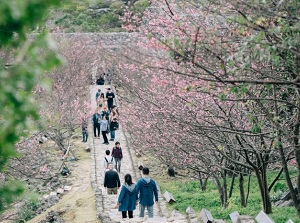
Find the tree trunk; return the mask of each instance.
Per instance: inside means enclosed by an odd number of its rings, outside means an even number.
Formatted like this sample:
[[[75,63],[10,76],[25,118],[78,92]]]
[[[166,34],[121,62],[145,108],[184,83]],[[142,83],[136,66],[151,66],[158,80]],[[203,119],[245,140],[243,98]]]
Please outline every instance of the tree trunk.
[[[207,182],[209,177],[206,177],[203,182],[202,187],[201,185],[201,190],[204,191],[206,190]]]
[[[250,188],[251,178],[251,174],[249,174],[248,179],[247,193],[246,198],[246,205],[247,205],[250,192]]]
[[[221,183],[219,179],[218,178],[218,177],[213,176],[214,179],[218,189],[220,201],[221,202],[221,206],[225,208],[227,207],[227,200],[225,203],[225,197],[223,188]]]
[[[264,197],[263,195],[264,203],[263,201],[264,209],[265,213],[268,214],[272,213],[272,205],[269,192],[268,188],[267,177],[267,173],[266,168],[263,164],[262,171],[262,177],[263,189]]]
[[[246,207],[245,193],[244,190],[244,180],[243,175],[241,172],[239,175],[239,187],[240,195],[241,203],[241,207]]]
[[[255,173],[257,178],[258,184],[262,199],[263,207],[263,211],[267,214],[273,213],[272,212],[272,207],[271,202],[267,185],[266,172],[265,168],[263,167],[261,167],[261,172],[257,169],[256,168]]]
[[[299,203],[300,196],[300,173],[299,175],[300,169],[300,145],[299,141],[300,133],[300,113],[298,112],[297,122],[295,123],[293,133],[294,131],[294,141],[293,139],[294,145],[294,152],[297,164],[298,172],[297,185],[297,189],[292,191],[291,195],[293,196],[293,199],[294,205],[297,211],[298,216],[300,217],[300,201]],[[287,175],[285,176],[290,178],[289,175]],[[296,194],[292,194],[292,192]],[[298,104],[300,103],[299,101]],[[286,174],[285,170],[284,171]],[[298,197],[299,199],[297,199]],[[300,60],[299,61],[300,63]],[[294,187],[293,188],[294,190]],[[291,192],[291,189],[290,190]]]
[[[300,208],[299,201],[297,198],[298,194],[298,189],[295,189],[292,183],[287,165],[286,159],[283,148],[281,143],[281,139],[279,136],[278,139],[277,147],[279,151],[281,160],[281,164],[284,172],[286,181],[294,204],[295,209],[296,208],[298,216],[300,217]],[[280,134],[280,133],[281,132],[277,133]],[[299,175],[298,178],[299,180]],[[296,154],[296,151],[295,152]],[[299,169],[298,170],[299,172]]]
[[[223,172],[225,172],[222,176],[223,180],[223,186],[222,188],[224,196],[223,199],[223,207],[226,208],[228,207],[228,202],[227,187],[227,181],[226,176],[226,171]]]
[[[294,206],[296,209],[298,215],[300,218],[300,204],[299,199],[300,191],[299,193],[300,187],[300,173],[299,175],[300,167],[300,147],[299,140],[300,118],[300,114],[298,110],[297,114],[297,118],[293,127],[293,135],[294,151],[297,164],[298,171],[297,188],[295,189],[293,185],[289,174],[288,167],[286,159],[282,142],[282,132],[281,132],[279,124],[275,121],[275,125],[277,129],[277,142],[275,143],[275,147],[279,150],[281,162],[282,167],[285,175],[286,181],[287,184],[293,201]],[[274,101],[275,114],[279,117],[278,107],[276,101]],[[297,102],[299,106],[300,101],[298,97],[298,101]],[[299,94],[299,87],[297,90],[298,96]],[[275,89],[273,86],[273,90],[275,93]],[[274,98],[276,98],[275,95],[276,95],[274,92]],[[298,64],[298,59],[297,62]]]
[[[234,186],[235,178],[235,174],[233,174],[230,187],[229,192],[229,199],[232,195],[232,194]]]
[[[199,181],[202,192],[203,191],[207,190],[206,189],[207,183],[209,176],[206,175],[206,177],[203,181],[203,179],[200,172],[198,172]]]

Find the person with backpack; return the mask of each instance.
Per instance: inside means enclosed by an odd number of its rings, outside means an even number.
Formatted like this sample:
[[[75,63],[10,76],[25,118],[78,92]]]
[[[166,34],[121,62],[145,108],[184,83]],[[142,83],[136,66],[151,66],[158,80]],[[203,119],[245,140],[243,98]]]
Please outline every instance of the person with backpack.
[[[122,218],[125,219],[127,218],[127,213],[128,211],[128,215],[129,219],[132,218],[133,218],[133,210],[135,210],[138,202],[138,194],[135,187],[136,185],[132,182],[132,178],[130,174],[126,174],[125,177],[125,182],[121,189],[121,191],[119,195],[118,200],[116,207],[118,207],[118,211],[121,211],[122,213]]]
[[[100,114],[99,114],[97,109],[96,109],[92,117],[93,126],[94,132],[94,137],[97,138],[97,137],[100,138],[100,122],[101,118]],[[98,135],[97,133],[98,130]]]
[[[119,174],[115,171],[113,169],[113,164],[111,163],[108,164],[108,169],[105,173],[104,182],[104,187],[107,188],[107,194],[117,194],[117,191],[120,187],[120,181]]]
[[[155,198],[155,203],[158,203],[158,192],[157,188],[156,183],[154,180],[149,177],[149,168],[145,167],[144,166],[142,170],[143,176],[138,182],[136,186],[137,193],[139,194],[139,198],[140,210],[139,217],[144,217],[144,213],[146,206],[148,211],[148,216],[149,218],[153,218],[153,212],[154,200]]]
[[[115,161],[113,157],[113,156],[110,155],[110,150],[106,150],[105,152],[106,156],[104,158],[104,164],[103,162],[104,166],[103,164],[104,170],[104,174],[108,169],[108,164],[111,163],[115,166]]]
[[[115,144],[115,148],[114,146],[111,152],[111,155],[114,157],[115,161],[115,168],[120,174],[121,163],[122,157],[123,159],[122,148],[120,146],[120,142],[116,142]]]

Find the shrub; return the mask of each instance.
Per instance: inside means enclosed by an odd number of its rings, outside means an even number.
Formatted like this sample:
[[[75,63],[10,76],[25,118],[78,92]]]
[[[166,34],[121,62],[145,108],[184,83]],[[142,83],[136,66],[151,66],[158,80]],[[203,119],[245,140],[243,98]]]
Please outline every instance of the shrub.
[[[66,14],[56,20],[55,21],[54,23],[57,24],[61,24],[64,20],[71,19],[74,17],[70,14]]]
[[[107,28],[116,27],[121,27],[121,21],[119,19],[118,15],[113,14],[115,13],[109,12],[111,13],[104,14],[104,15],[100,17],[99,21],[99,25],[105,25],[103,26]]]
[[[76,31],[74,27],[71,27],[67,29],[66,32],[67,33],[74,33]]]
[[[131,10],[132,12],[137,13],[142,13],[144,12],[146,8],[150,6],[150,4],[148,0],[139,0],[141,1],[137,1],[133,6]]]
[[[22,222],[32,219],[35,215],[35,211],[38,207],[39,203],[39,195],[35,193],[30,193],[26,195],[25,195],[23,199],[23,203],[21,207],[18,210],[18,217],[17,221],[19,222],[24,221]]]
[[[63,12],[67,13],[71,13],[75,11],[76,11],[76,5],[70,2],[71,3],[63,4],[62,7]]]
[[[109,8],[116,14],[121,15],[123,14],[123,11],[125,7],[125,4],[123,2],[119,2],[120,1],[116,2],[113,2],[110,6]]]
[[[91,1],[90,6],[90,7],[95,8],[109,8],[109,7],[111,3],[110,1],[104,0],[93,0],[95,1]]]

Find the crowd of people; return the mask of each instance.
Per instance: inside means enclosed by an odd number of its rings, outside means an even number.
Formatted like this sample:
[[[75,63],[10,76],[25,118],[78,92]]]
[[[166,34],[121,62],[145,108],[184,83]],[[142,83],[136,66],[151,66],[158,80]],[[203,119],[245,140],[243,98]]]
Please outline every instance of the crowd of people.
[[[131,174],[125,174],[124,181],[122,188],[119,175],[121,171],[121,162],[123,158],[123,154],[120,142],[115,142],[111,152],[108,148],[105,152],[105,155],[103,159],[103,165],[104,177],[103,184],[107,191],[107,195],[114,194],[118,194],[118,190],[120,190],[116,207],[122,214],[122,218],[126,219],[128,214],[128,218],[133,218],[133,212],[139,203],[139,217],[143,218],[144,216],[145,209],[147,209],[149,218],[153,218],[153,212],[154,202],[158,202],[158,193],[157,186],[154,180],[149,177],[149,168],[143,166],[142,173],[143,177],[135,184],[132,180]],[[93,126],[94,139],[100,139],[100,131],[103,139],[103,144],[109,145],[109,141],[115,141],[115,131],[117,131],[119,127],[119,122],[118,124],[120,114],[118,109],[114,102],[115,95],[111,88],[107,88],[107,92],[105,93],[98,89],[95,96],[96,104],[96,108],[91,118],[91,122]],[[87,142],[88,136],[88,123],[86,119],[83,119],[82,126],[82,135],[83,139],[82,142]],[[107,134],[110,134],[110,139],[108,140]]]
[[[119,114],[120,116],[119,111],[116,105],[114,105],[114,101],[115,95],[111,90],[111,88],[108,88],[106,93],[101,92],[101,89],[98,89],[98,90],[95,97],[97,107],[96,107],[92,116],[92,121],[94,137],[100,139],[100,131],[103,139],[103,144],[109,144],[109,141],[114,141],[115,139],[115,131],[118,130],[119,124],[118,125]],[[83,132],[85,132],[86,126],[85,122],[83,122],[82,128]],[[107,135],[110,134],[110,140],[108,140]],[[86,142],[85,138],[82,142]]]

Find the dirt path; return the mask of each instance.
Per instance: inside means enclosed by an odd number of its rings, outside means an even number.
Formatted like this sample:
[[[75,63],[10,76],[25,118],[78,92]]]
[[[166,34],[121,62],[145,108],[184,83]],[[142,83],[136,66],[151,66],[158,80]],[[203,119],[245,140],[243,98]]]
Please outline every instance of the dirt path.
[[[67,163],[71,171],[71,175],[68,176],[68,180],[72,182],[72,189],[64,194],[57,204],[56,204],[50,208],[45,212],[37,216],[33,219],[27,222],[30,223],[37,223],[44,219],[48,212],[52,210],[59,212],[66,223],[72,222],[73,223],[101,223],[97,218],[96,208],[95,201],[95,195],[94,191],[91,186],[91,182],[90,175],[91,171],[90,154],[84,151],[85,146],[81,142],[74,151],[76,155],[79,160],[71,163]],[[77,140],[80,141],[80,139]]]

